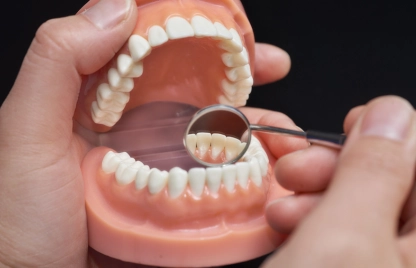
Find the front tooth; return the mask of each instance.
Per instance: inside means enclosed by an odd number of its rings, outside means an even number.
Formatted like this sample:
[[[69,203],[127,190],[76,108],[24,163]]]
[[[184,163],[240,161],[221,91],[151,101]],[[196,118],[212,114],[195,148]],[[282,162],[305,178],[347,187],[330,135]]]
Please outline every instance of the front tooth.
[[[211,133],[201,132],[196,134],[197,140],[197,147],[199,152],[199,156],[202,157],[205,155],[208,150],[210,146],[211,140]]]
[[[261,172],[258,161],[256,157],[254,157],[250,160],[249,165],[250,163],[250,178],[253,183],[257,186],[260,187],[262,183],[262,177]]]
[[[183,38],[190,37],[194,36],[194,31],[192,27],[189,23],[188,21],[181,17],[173,17],[169,18],[166,24],[166,32],[168,36],[171,40]]]
[[[125,92],[129,92],[134,88],[134,84],[133,79],[129,78],[124,78],[119,75],[118,71],[114,68],[110,68],[108,72],[108,81],[115,91]]]
[[[121,117],[122,113],[123,112],[117,112],[107,111],[100,109],[96,101],[95,100],[92,104],[91,108],[92,118],[95,123],[100,124],[107,125],[105,126],[111,127],[115,125]]]
[[[187,177],[187,172],[184,170],[178,167],[174,167],[169,171],[168,188],[168,192],[170,197],[172,198],[176,198],[178,197],[182,194],[186,187],[188,178]]]
[[[104,172],[108,173],[112,173],[116,171],[119,165],[122,161],[130,158],[130,157],[126,152],[120,153],[114,153],[113,151],[109,151],[104,157],[102,163],[102,168]]]
[[[150,172],[148,180],[148,187],[150,194],[156,194],[160,192],[167,185],[168,177],[169,173],[166,171],[161,171],[157,168],[153,168]]]
[[[163,44],[168,41],[168,37],[164,29],[161,27],[157,25],[153,25],[155,26],[150,27],[148,34],[148,41],[150,45],[150,46],[154,47]]]
[[[250,170],[250,164],[247,162],[238,162],[234,165],[236,165],[236,171],[237,181],[240,186],[244,189],[246,189],[248,185],[249,174]]]
[[[128,48],[129,46],[130,53],[134,62],[137,62],[141,60],[145,57],[151,52],[151,48],[148,41],[146,39],[139,35],[132,35],[129,39]]]
[[[222,172],[223,182],[225,187],[228,192],[231,193],[234,191],[235,184],[236,178],[236,166],[234,165],[228,165],[223,167],[223,174]]]
[[[120,185],[125,185],[129,184],[135,180],[138,171],[143,165],[143,163],[139,161],[135,161],[131,158],[134,162],[130,164],[131,160],[126,162],[126,160],[121,162],[115,174],[116,180]]]
[[[205,168],[191,168],[188,172],[189,180],[189,184],[191,191],[196,197],[200,197],[202,194],[205,186],[206,176],[206,172]]]
[[[213,37],[217,36],[217,31],[215,27],[212,22],[205,18],[197,15],[198,16],[194,16],[191,20],[191,24],[193,28],[196,37]]]
[[[133,59],[128,55],[124,54],[120,54],[117,59],[117,69],[121,76],[126,76],[131,69],[133,64]]]
[[[197,138],[195,134],[188,134],[186,138],[186,144],[188,151],[189,151],[194,154],[195,152],[197,142]]]
[[[218,156],[224,149],[226,141],[226,136],[221,134],[214,133],[213,135],[212,133],[211,144],[211,155],[213,159],[216,159]]]
[[[150,169],[148,165],[143,165],[138,171],[136,176],[135,183],[136,189],[140,190],[147,186],[149,177]]]
[[[211,194],[217,194],[221,185],[222,169],[221,167],[210,167],[206,169],[206,178],[207,186]]]
[[[236,158],[240,152],[240,147],[241,141],[233,137],[226,137],[225,152],[227,162]]]
[[[217,37],[220,39],[231,40],[233,37],[229,30],[222,24],[218,22],[215,22],[214,25],[217,31]]]
[[[249,57],[246,49],[244,47],[243,50],[241,52],[237,53],[223,53],[221,57],[224,64],[228,67],[236,67],[245,65],[249,63]]]
[[[250,66],[249,64],[245,64],[247,65],[231,68],[225,71],[225,73],[227,77],[230,81],[235,82],[245,79],[249,78],[251,75],[251,71]]]
[[[235,29],[231,29],[229,30],[233,37],[231,40],[224,40],[219,43],[219,47],[229,52],[234,53],[238,53],[242,51],[243,49],[243,47],[242,42],[240,37]]]
[[[125,77],[132,78],[136,78],[140,77],[143,73],[143,62],[141,61],[134,63],[133,64],[130,71],[125,75]]]

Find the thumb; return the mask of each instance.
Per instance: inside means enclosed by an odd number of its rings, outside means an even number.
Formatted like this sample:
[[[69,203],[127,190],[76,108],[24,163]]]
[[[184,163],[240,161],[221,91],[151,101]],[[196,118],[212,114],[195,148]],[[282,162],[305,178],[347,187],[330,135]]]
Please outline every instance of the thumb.
[[[45,23],[39,28],[22,64],[19,74],[9,95],[3,104],[0,115],[3,126],[13,129],[13,134],[20,133],[30,133],[30,137],[36,138],[45,135],[51,135],[59,128],[60,135],[65,134],[69,136],[72,132],[72,119],[82,81],[82,75],[91,74],[105,65],[124,44],[135,27],[137,12],[135,1],[129,0],[102,0],[80,14],[63,18],[50,20]]]

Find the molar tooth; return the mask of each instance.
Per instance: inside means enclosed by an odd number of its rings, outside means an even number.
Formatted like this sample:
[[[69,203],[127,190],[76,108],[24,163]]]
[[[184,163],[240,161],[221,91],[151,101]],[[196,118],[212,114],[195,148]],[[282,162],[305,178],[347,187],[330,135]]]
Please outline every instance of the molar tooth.
[[[136,78],[140,77],[143,73],[143,62],[141,61],[134,63],[133,64],[130,71],[125,75],[125,77],[132,78]]]
[[[202,194],[205,186],[206,176],[206,172],[205,168],[192,168],[188,171],[189,181],[189,185],[192,193],[197,197],[201,197]]]
[[[236,179],[236,166],[234,165],[228,165],[223,167],[223,171],[222,176],[223,182],[226,189],[229,193],[232,193],[234,191]]]
[[[148,187],[150,194],[156,194],[163,190],[163,189],[167,184],[169,173],[166,171],[161,171],[157,168],[153,168],[150,172],[149,174],[148,181]]]
[[[237,157],[240,152],[240,147],[241,141],[233,137],[226,137],[225,152],[226,160],[229,161],[233,159],[235,159],[235,157]]]
[[[216,22],[213,24],[217,31],[217,38],[221,39],[230,40],[233,38],[232,34],[230,32],[222,23]]]
[[[231,68],[225,71],[225,73],[227,77],[230,81],[235,82],[245,79],[249,78],[251,75],[251,71],[250,66],[249,64],[245,64],[247,65]]]
[[[202,157],[205,155],[208,150],[210,146],[211,140],[211,133],[201,132],[196,134],[197,140],[197,147],[199,152],[199,156]]]
[[[217,36],[217,31],[215,27],[211,21],[206,18],[202,17],[203,16],[195,15],[191,20],[191,24],[193,28],[196,37],[212,37]]]
[[[150,170],[149,166],[147,165],[143,165],[138,171],[136,176],[135,183],[136,189],[140,190],[147,186]]]
[[[117,112],[121,112],[130,98],[128,93],[120,92],[116,92],[111,90],[108,84],[104,83],[98,87],[96,96],[97,100],[98,107],[102,110],[105,110]]]
[[[250,178],[253,183],[257,186],[260,187],[262,183],[262,177],[261,172],[258,161],[256,157],[253,157],[250,161],[249,163],[250,167]]]
[[[151,47],[152,46],[153,47],[158,46],[168,41],[168,37],[164,29],[161,27],[157,25],[155,25],[149,28],[148,37],[148,41]]]
[[[181,17],[175,16],[177,17],[173,17],[169,18],[166,24],[166,32],[168,36],[171,40],[183,38],[190,37],[194,36],[194,31],[192,27],[189,23],[188,21]]]
[[[211,194],[217,194],[221,185],[222,169],[221,167],[208,167],[206,170],[206,180],[207,186]]]
[[[139,161],[134,161],[133,157],[131,159],[135,162],[131,163],[130,164],[131,160],[127,161],[125,160],[121,162],[115,174],[116,180],[120,185],[125,185],[129,184],[135,180],[138,171],[143,165],[143,163]]]
[[[224,95],[220,95],[218,98],[219,103],[222,104],[232,106],[234,106],[234,102],[230,100]]]
[[[129,92],[134,88],[134,84],[133,79],[129,78],[124,78],[119,75],[118,71],[114,68],[110,68],[108,72],[108,80],[111,86],[113,87],[114,91],[125,92]]]
[[[222,60],[224,64],[228,67],[236,67],[245,65],[249,63],[249,57],[246,49],[244,47],[243,50],[241,52],[237,53],[225,53],[221,55]]]
[[[139,35],[132,35],[129,39],[128,45],[130,52],[132,58],[134,62],[137,62],[141,60],[148,55],[151,51],[151,47],[146,39]]]
[[[116,112],[101,110],[98,106],[97,102],[95,100],[92,104],[91,109],[91,113],[93,121],[98,124],[102,124],[106,126],[111,127],[115,125],[121,117],[122,113],[120,112]]]
[[[195,134],[188,134],[186,138],[186,144],[188,151],[193,152],[191,153],[195,153],[196,146],[197,142],[197,138]]]
[[[264,154],[260,153],[256,155],[261,173],[262,177],[263,176],[267,175],[268,167],[268,157],[266,161],[266,158],[262,155]]]
[[[219,47],[229,52],[234,53],[238,53],[242,51],[243,49],[243,47],[241,39],[237,31],[236,30],[231,28],[230,30],[229,30],[233,37],[231,40],[224,40],[219,43]]]
[[[102,163],[102,168],[104,172],[108,173],[112,173],[116,171],[119,165],[122,161],[130,158],[130,157],[126,152],[120,153],[114,153],[113,151],[109,151],[104,157]]]
[[[250,170],[250,164],[247,162],[238,162],[234,165],[236,165],[236,171],[237,181],[240,186],[244,189],[246,189],[248,185],[249,174]]]
[[[120,54],[117,59],[117,69],[121,76],[126,76],[131,69],[133,64],[133,59],[128,55],[124,54]]]
[[[188,179],[187,172],[184,170],[178,167],[174,167],[169,171],[168,188],[168,192],[170,197],[172,198],[176,198],[180,196],[182,194],[186,187]]]
[[[211,155],[213,159],[216,159],[218,156],[224,149],[226,141],[226,136],[221,134],[214,133],[213,135],[212,133],[211,144]]]
[[[235,107],[238,107],[245,106],[248,99],[248,94],[247,96],[243,96],[239,98],[238,98],[234,101]]]

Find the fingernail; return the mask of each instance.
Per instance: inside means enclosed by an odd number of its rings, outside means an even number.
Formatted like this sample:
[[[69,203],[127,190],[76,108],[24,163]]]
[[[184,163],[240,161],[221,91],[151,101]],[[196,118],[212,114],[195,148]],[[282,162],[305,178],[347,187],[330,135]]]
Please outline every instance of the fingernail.
[[[101,0],[93,6],[82,13],[85,16],[100,29],[108,29],[112,28],[117,25],[126,18],[127,13],[131,6],[131,0]]]
[[[407,138],[409,132],[413,121],[413,109],[409,103],[399,98],[390,98],[378,101],[366,114],[363,119],[361,127],[361,134],[367,136],[377,136],[398,141],[402,141]]]

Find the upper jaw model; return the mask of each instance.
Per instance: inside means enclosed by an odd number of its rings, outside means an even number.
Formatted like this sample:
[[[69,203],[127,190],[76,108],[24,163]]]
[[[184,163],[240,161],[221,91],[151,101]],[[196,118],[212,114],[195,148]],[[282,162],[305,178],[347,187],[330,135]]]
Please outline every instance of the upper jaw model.
[[[186,125],[195,111],[208,105],[219,103],[235,106],[244,106],[253,85],[254,35],[239,0],[136,0],[139,16],[135,30],[125,45],[105,67],[90,77],[81,91],[75,116],[76,130],[96,147],[87,154],[82,165],[85,187],[86,205],[90,246],[97,251],[114,258],[129,262],[158,266],[197,267],[216,266],[245,261],[272,252],[284,237],[272,231],[266,222],[263,213],[266,200],[287,194],[274,180],[268,156],[259,140],[254,137],[249,149],[241,161],[224,167],[202,168],[186,154],[182,141]],[[231,157],[239,152],[242,144],[239,140],[219,134],[200,133],[194,136],[195,151],[203,157]]]

